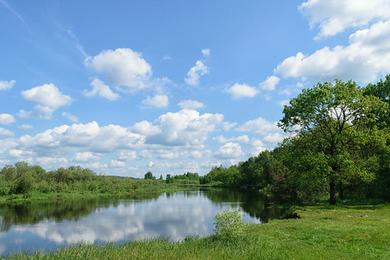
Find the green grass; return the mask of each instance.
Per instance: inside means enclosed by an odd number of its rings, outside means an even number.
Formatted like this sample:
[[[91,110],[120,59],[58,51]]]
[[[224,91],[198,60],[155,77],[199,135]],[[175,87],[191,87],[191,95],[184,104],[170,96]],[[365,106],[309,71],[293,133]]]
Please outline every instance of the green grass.
[[[266,224],[258,225],[246,225],[245,236],[232,240],[219,239],[213,236],[201,239],[188,239],[179,243],[172,243],[162,240],[131,242],[124,245],[107,245],[103,246],[83,245],[73,247],[47,254],[40,253],[30,257],[34,259],[390,259],[390,205],[361,205],[332,207],[328,206],[315,206],[302,208],[297,211],[301,217],[300,219],[278,220],[273,220]],[[26,259],[30,256],[22,255],[14,255],[11,259]]]
[[[31,202],[37,202],[41,201],[43,202],[63,200],[91,199],[96,198],[111,198],[120,199],[131,198],[133,199],[146,197],[152,195],[158,195],[164,192],[171,192],[191,190],[198,188],[198,186],[190,185],[182,185],[159,183],[151,181],[152,185],[146,185],[141,182],[143,181],[134,181],[133,186],[119,190],[97,191],[93,191],[73,190],[58,192],[52,192],[44,193],[35,191],[27,195],[20,194],[14,195],[0,196],[0,205],[9,204]],[[142,185],[137,183],[137,182],[142,183]]]

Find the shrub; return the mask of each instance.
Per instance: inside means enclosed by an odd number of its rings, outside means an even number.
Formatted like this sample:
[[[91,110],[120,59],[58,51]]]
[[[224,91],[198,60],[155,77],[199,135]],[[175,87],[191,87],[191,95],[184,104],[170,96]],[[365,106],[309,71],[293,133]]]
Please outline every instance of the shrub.
[[[240,211],[236,210],[229,210],[218,213],[215,218],[215,233],[218,237],[223,238],[229,239],[237,237],[243,234],[244,224],[242,220],[242,214]]]
[[[33,188],[33,185],[34,181],[30,173],[25,173],[16,179],[12,187],[12,193],[17,194],[27,194],[31,192]]]

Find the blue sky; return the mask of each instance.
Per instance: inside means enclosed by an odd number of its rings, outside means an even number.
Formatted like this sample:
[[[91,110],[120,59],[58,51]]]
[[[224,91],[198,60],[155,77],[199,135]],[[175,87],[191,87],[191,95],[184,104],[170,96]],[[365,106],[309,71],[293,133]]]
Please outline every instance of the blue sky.
[[[355,80],[361,84],[377,80],[390,71],[390,0],[378,0],[241,1],[20,1],[0,0],[0,148],[0,166],[22,160],[41,165],[49,169],[78,164],[102,173],[140,177],[148,170],[158,174],[174,174],[190,171],[205,173],[213,166],[234,164],[265,149],[270,149],[287,136],[275,126],[282,114],[282,106],[304,88],[312,86],[315,82],[338,78]]]

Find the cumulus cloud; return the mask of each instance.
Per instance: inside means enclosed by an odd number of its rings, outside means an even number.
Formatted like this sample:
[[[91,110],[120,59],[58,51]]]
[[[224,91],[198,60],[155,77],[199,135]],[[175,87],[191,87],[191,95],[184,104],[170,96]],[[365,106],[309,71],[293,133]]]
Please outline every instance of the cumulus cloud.
[[[194,66],[190,68],[190,69],[187,73],[185,80],[186,85],[195,86],[199,85],[201,77],[209,73],[208,68],[202,61],[198,60],[197,60]]]
[[[9,124],[14,123],[16,121],[14,116],[10,114],[2,113],[4,114],[0,114],[0,124],[6,125]]]
[[[317,80],[333,80],[337,78],[346,80],[351,79],[363,82],[368,82],[376,80],[377,78],[390,71],[390,21],[385,22],[379,22],[366,29],[359,30],[349,36],[349,44],[345,46],[340,45],[333,48],[325,47],[316,51],[312,54],[306,55],[300,52],[293,56],[286,58],[282,63],[278,65],[275,71],[284,77],[300,78],[302,77]]]
[[[131,129],[135,132],[146,136],[149,135],[154,135],[160,133],[161,131],[159,127],[152,124],[151,122],[145,120],[143,121],[142,121],[135,123]]]
[[[204,107],[204,104],[201,102],[196,100],[192,100],[188,99],[189,100],[183,100],[178,103],[179,106],[183,109],[190,109],[195,110],[200,109]]]
[[[15,86],[16,82],[15,80],[11,80],[9,81],[0,81],[0,91],[3,90],[7,90],[13,88]]]
[[[0,136],[6,137],[10,137],[14,136],[14,133],[11,131],[7,129],[3,128],[0,127]]]
[[[258,117],[258,118],[251,120],[248,121],[243,124],[236,129],[239,131],[250,132],[262,135],[266,135],[270,133],[281,131],[278,127],[276,122],[271,122],[261,117]]]
[[[117,100],[121,96],[111,90],[111,88],[102,81],[98,79],[94,79],[90,84],[92,88],[89,90],[85,90],[84,89],[83,94],[88,97],[98,96],[108,100],[111,101]]]
[[[121,151],[119,155],[119,156],[118,160],[123,161],[129,161],[133,160],[137,158],[137,154],[136,151]]]
[[[261,140],[255,139],[253,140],[252,140],[250,144],[251,144],[252,148],[251,155],[254,156],[255,156],[262,152],[266,150],[266,149],[263,142]]]
[[[74,160],[78,162],[87,162],[92,160],[96,160],[99,159],[99,156],[94,153],[90,152],[77,152],[75,155]]]
[[[95,72],[100,75],[112,85],[131,92],[142,90],[148,87],[148,81],[151,77],[152,71],[151,65],[144,59],[140,53],[136,52],[129,48],[121,48],[113,50],[104,50],[97,55],[92,57],[88,57],[85,61],[86,66],[90,68]]]
[[[349,28],[355,28],[367,25],[373,22],[390,20],[390,0],[342,0],[344,1],[336,0],[308,0],[300,5],[299,9],[308,19],[311,27],[319,26],[319,33],[316,38],[321,38],[333,36]]]
[[[258,92],[256,88],[248,85],[247,84],[235,83],[227,89],[227,91],[234,99],[243,98],[251,98],[256,96]]]
[[[260,83],[260,86],[262,90],[267,91],[271,91],[275,90],[276,87],[280,80],[279,78],[273,75],[268,77],[267,78],[267,79]]]
[[[128,129],[118,125],[99,126],[97,122],[93,121],[85,124],[62,125],[37,134],[33,136],[27,135],[21,136],[19,139],[19,143],[26,147],[30,147],[34,148],[38,147],[49,148],[56,148],[64,146],[77,147],[82,147],[90,149],[90,151],[99,152],[111,152],[118,149],[127,149],[143,143],[143,137],[140,135],[132,132]]]
[[[223,121],[224,116],[221,114],[212,114],[208,113],[200,114],[198,111],[185,109],[177,112],[169,112],[160,116],[159,118],[152,123],[145,121],[142,122],[142,126],[146,129],[154,129],[148,136],[145,131],[147,143],[167,145],[170,146],[177,146],[192,145],[197,146],[202,145],[207,138],[209,133],[215,130]],[[133,128],[139,126],[137,122]]]
[[[245,143],[245,144],[249,143],[250,139],[248,136],[249,135],[244,135],[233,137],[227,138],[221,135],[217,136],[213,139],[220,143],[234,142]]]
[[[77,123],[78,121],[78,117],[68,112],[63,112],[62,115],[63,117],[74,123]]]
[[[59,108],[71,103],[71,97],[63,94],[53,83],[47,83],[49,84],[44,84],[21,92],[23,98],[29,101],[33,102],[37,104],[35,107],[37,113],[41,116],[45,118],[50,118],[53,112]]]
[[[241,157],[243,154],[242,148],[241,147],[239,143],[229,142],[220,147],[216,153],[216,157],[224,159],[233,159]]]
[[[143,105],[144,105],[148,107],[163,108],[167,107],[169,104],[169,99],[167,95],[156,95],[151,97],[149,96],[145,99],[142,101]]]

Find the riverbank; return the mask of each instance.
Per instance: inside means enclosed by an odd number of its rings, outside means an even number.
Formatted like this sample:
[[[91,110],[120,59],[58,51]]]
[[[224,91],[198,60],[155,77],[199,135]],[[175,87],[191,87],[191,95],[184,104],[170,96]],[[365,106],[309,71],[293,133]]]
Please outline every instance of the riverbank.
[[[39,202],[46,202],[68,200],[91,199],[132,199],[145,198],[167,192],[171,192],[193,190],[198,188],[201,186],[187,185],[165,184],[164,182],[156,181],[150,181],[146,182],[141,180],[139,181],[133,181],[132,185],[127,188],[125,187],[120,190],[114,190],[116,189],[101,191],[92,191],[72,190],[65,192],[51,192],[47,193],[37,192],[33,192],[29,194],[24,194],[0,196],[0,205],[20,203]]]
[[[161,240],[135,242],[131,242],[124,245],[106,245],[102,246],[88,245],[77,246],[46,254],[37,254],[33,256],[21,255],[12,256],[11,259],[77,259],[260,259],[377,259],[390,259],[390,253],[389,245],[390,237],[390,204],[383,205],[361,205],[337,207],[323,206],[315,206],[307,207],[297,210],[301,219],[271,220],[268,224],[254,225],[247,225],[245,235],[232,241],[228,241],[211,237],[196,239],[188,239],[180,243],[173,243]]]

